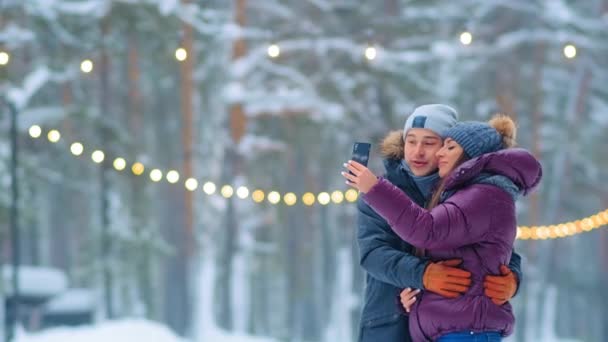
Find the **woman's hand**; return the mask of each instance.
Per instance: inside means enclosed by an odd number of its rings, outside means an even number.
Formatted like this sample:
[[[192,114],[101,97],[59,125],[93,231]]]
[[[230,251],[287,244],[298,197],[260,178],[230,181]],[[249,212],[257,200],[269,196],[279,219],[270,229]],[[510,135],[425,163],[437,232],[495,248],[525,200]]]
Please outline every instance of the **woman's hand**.
[[[418,289],[405,288],[400,294],[400,299],[401,303],[406,311],[406,312],[410,312],[411,308],[416,300],[416,295],[421,291]]]
[[[365,166],[355,161],[350,160],[343,165],[352,173],[346,172],[340,172],[347,180],[346,184],[353,187],[357,189],[362,193],[366,193],[378,182],[378,178]]]

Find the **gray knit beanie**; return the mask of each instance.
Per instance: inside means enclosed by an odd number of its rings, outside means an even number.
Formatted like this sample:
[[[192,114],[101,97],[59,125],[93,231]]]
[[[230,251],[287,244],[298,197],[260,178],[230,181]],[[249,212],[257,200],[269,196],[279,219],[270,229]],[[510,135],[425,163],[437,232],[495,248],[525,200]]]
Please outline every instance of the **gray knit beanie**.
[[[443,138],[445,135],[446,130],[450,128],[456,124],[458,119],[458,114],[454,108],[441,104],[426,104],[428,105],[423,105],[416,108],[406,121],[403,133],[405,139],[408,130],[412,128],[421,128],[428,129],[436,133]]]

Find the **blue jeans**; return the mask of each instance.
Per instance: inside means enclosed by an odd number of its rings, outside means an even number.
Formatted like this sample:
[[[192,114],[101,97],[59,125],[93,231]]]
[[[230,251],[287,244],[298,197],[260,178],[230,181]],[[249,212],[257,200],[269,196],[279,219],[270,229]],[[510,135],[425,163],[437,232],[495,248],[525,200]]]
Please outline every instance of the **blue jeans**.
[[[501,334],[497,332],[476,332],[464,331],[462,332],[458,332],[446,334],[439,337],[436,341],[439,342],[501,342],[502,338]]]

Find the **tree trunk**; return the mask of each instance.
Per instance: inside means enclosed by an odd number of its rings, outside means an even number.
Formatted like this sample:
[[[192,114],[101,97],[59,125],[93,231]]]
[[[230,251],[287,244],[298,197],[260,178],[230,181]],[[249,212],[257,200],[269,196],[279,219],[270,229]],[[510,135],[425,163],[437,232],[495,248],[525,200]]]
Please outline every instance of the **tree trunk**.
[[[104,294],[104,306],[106,317],[110,319],[114,318],[113,297],[113,281],[111,261],[112,257],[112,247],[110,233],[110,224],[108,194],[109,183],[107,175],[107,160],[100,164],[99,174],[100,194],[100,209],[102,236],[100,240],[101,246],[101,258],[104,260],[102,273]],[[110,28],[110,17],[106,17],[101,20],[102,44],[100,54],[99,66],[100,96],[100,111],[103,115],[100,124],[100,141],[104,142],[109,141],[108,136],[108,120],[110,97],[109,81],[110,63],[105,39],[107,38]]]
[[[182,47],[188,52],[188,57],[180,64],[181,94],[180,100],[182,112],[182,124],[183,164],[183,174],[184,180],[193,176],[193,147],[194,137],[193,133],[194,121],[193,94],[194,85],[193,82],[194,64],[195,58],[193,29],[191,25],[184,22],[182,28],[184,34],[183,38]],[[187,248],[187,258],[191,257],[196,250],[194,235],[193,202],[193,192],[189,191],[185,191],[185,221],[184,244]],[[182,0],[182,4],[189,4],[192,0]]]
[[[129,178],[131,193],[130,207],[131,211],[131,227],[136,237],[141,250],[135,254],[136,260],[132,263],[135,285],[138,295],[144,304],[145,310],[145,317],[149,319],[158,319],[158,310],[153,289],[152,269],[153,265],[151,249],[148,243],[143,240],[144,235],[150,226],[146,217],[145,205],[149,203],[145,195],[145,184],[143,178],[134,176]],[[142,100],[140,88],[139,42],[135,25],[131,24],[128,36],[128,56],[127,65],[128,87],[127,112],[129,131],[131,135],[130,152],[130,157],[135,158],[142,153],[144,137],[142,127],[143,123]]]
[[[220,260],[223,270],[218,278],[219,282],[218,290],[220,291],[220,313],[219,322],[226,330],[233,330],[234,319],[232,310],[233,304],[231,296],[233,291],[233,269],[234,257],[236,253],[239,231],[238,222],[236,218],[236,205],[234,196],[226,200],[228,201],[226,210],[224,244]],[[230,109],[230,128],[232,143],[226,148],[224,167],[226,177],[224,181],[228,184],[233,184],[237,176],[241,174],[242,164],[241,158],[236,149],[242,138],[245,132],[246,126],[246,118],[243,107],[241,103],[232,103]],[[238,26],[243,27],[246,25],[246,10],[247,0],[237,0],[234,11],[234,20]],[[233,43],[232,58],[233,62],[245,56],[246,50],[246,44],[244,38],[239,37]]]
[[[175,186],[168,192],[175,196],[180,196],[181,200],[175,201],[184,206],[171,206],[183,215],[181,220],[174,221],[175,227],[181,227],[176,236],[172,239],[176,247],[176,255],[172,256],[169,264],[166,293],[167,308],[170,309],[166,312],[170,326],[183,335],[190,333],[192,329],[191,325],[192,311],[191,298],[193,298],[192,287],[190,275],[192,259],[196,251],[196,241],[194,231],[193,204],[193,193],[182,188]],[[181,47],[187,51],[187,58],[180,62],[180,87],[181,129],[183,156],[180,181],[184,181],[193,176],[193,120],[194,116],[193,99],[194,90],[193,77],[195,56],[193,30],[190,24],[183,22],[182,27],[183,37]],[[181,0],[182,5],[189,5],[192,0]],[[166,233],[175,235],[175,231]]]

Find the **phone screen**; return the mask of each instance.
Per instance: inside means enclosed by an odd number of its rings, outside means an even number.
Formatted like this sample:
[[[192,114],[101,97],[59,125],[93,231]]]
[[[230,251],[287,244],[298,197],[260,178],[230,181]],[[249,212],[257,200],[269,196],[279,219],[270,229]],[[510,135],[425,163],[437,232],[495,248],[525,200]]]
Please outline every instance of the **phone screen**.
[[[371,144],[369,143],[359,142],[355,142],[353,146],[352,158],[351,159],[358,162],[359,163],[364,165],[367,166],[369,158],[370,148],[371,150]]]

